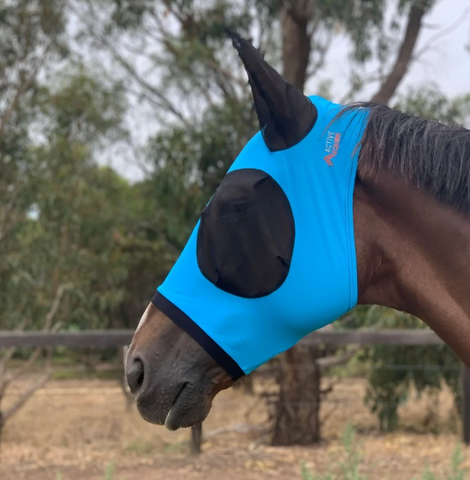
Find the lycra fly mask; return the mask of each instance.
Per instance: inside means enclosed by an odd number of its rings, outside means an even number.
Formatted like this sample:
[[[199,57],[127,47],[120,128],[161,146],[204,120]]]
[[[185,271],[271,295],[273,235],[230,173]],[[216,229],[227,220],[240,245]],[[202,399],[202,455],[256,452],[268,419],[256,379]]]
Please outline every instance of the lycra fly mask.
[[[358,157],[358,148],[367,119],[367,110],[341,113],[341,107],[317,96],[305,97],[267,65],[248,42],[236,37],[234,43],[247,67],[262,130],[243,149],[203,212],[182,254],[152,300],[154,305],[188,333],[235,379],[250,372],[277,354],[291,347],[307,334],[335,320],[357,303],[357,280],[352,201]],[[287,116],[282,125],[281,113]]]

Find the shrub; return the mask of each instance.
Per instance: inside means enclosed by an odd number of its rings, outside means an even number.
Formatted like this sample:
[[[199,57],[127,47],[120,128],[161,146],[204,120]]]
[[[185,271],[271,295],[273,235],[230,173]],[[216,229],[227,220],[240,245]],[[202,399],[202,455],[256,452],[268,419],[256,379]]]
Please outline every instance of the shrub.
[[[355,429],[349,424],[342,435],[342,450],[339,461],[335,460],[336,467],[323,475],[317,474],[308,469],[306,465],[302,463],[301,472],[301,476],[302,480],[367,480],[367,477],[360,473],[360,469],[362,457],[362,452],[355,438]],[[463,465],[464,458],[461,445],[459,444],[452,455],[449,468],[441,475],[434,473],[428,468],[424,471],[419,479],[415,478],[412,480],[468,480],[467,470]]]

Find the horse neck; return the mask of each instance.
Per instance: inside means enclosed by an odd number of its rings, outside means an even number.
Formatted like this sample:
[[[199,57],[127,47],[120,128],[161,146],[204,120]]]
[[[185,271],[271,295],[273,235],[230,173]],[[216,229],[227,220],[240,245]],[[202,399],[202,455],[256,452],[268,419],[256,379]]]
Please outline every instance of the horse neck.
[[[359,290],[359,304],[377,304],[396,308],[414,315],[426,322],[464,361],[470,364],[470,245],[470,219],[439,202],[435,198],[411,185],[393,172],[383,169],[374,178],[366,179],[361,177],[360,172],[354,193],[354,214]]]

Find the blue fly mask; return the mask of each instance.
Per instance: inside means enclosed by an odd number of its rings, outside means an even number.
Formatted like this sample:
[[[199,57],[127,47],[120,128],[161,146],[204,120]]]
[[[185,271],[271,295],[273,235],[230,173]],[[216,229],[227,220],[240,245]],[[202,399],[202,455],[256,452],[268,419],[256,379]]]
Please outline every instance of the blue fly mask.
[[[352,206],[359,144],[367,119],[367,111],[339,114],[341,107],[317,96],[305,97],[298,89],[284,81],[246,40],[235,36],[234,43],[247,69],[262,130],[243,149],[205,209],[182,254],[152,300],[154,305],[188,333],[235,379],[255,369],[277,354],[291,347],[307,334],[335,320],[357,303],[357,279]]]

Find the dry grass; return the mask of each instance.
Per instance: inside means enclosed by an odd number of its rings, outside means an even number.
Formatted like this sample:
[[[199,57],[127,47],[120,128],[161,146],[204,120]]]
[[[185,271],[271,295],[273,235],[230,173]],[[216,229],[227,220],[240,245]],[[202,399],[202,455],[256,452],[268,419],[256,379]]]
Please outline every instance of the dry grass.
[[[58,471],[64,480],[102,480],[106,466],[112,460],[116,466],[115,480],[158,480],[163,479],[206,480],[233,479],[254,480],[275,477],[300,480],[300,465],[303,460],[311,470],[323,471],[333,462],[339,447],[341,433],[348,421],[356,427],[365,452],[364,467],[372,480],[387,478],[409,480],[421,473],[426,464],[438,469],[446,465],[458,440],[457,424],[450,394],[444,390],[437,403],[427,397],[401,408],[402,427],[399,432],[384,437],[378,433],[376,420],[363,405],[365,382],[357,379],[344,379],[336,388],[322,408],[322,416],[326,418],[321,445],[311,448],[273,448],[262,443],[264,439],[258,430],[243,433],[227,432],[212,436],[204,445],[204,454],[195,460],[187,455],[188,430],[169,432],[163,428],[150,425],[143,421],[135,410],[126,413],[122,392],[114,380],[79,380],[53,381],[36,393],[23,410],[7,425],[0,455],[0,480],[55,480]],[[239,391],[231,390],[219,394],[204,428],[206,432],[229,425],[246,424],[263,425],[268,417],[263,403],[255,397],[245,395]],[[17,392],[10,391],[7,400],[11,401]]]

